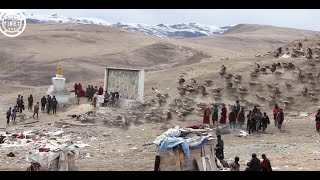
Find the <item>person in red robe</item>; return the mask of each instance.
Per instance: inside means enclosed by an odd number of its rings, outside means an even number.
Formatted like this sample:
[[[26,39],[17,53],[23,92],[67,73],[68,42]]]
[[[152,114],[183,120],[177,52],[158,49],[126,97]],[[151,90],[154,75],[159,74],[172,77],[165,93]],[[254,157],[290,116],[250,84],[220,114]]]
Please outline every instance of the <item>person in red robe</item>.
[[[319,133],[320,129],[320,109],[318,109],[318,112],[315,116],[316,120],[315,118],[316,124],[316,129]]]
[[[280,109],[277,104],[276,104],[273,110],[274,119],[275,127],[277,127],[277,118],[276,120],[277,115],[280,111]]]
[[[82,90],[82,86],[81,83],[78,83],[78,91],[81,91]]]
[[[99,95],[103,95],[103,91],[104,93],[103,89],[103,88],[104,87],[100,86],[98,91],[99,93]]]
[[[280,113],[279,111],[276,117],[278,126],[278,128],[281,132],[281,127],[284,120],[284,116],[283,109],[280,109]]]
[[[219,123],[222,124],[226,124],[227,114],[227,110],[224,103],[223,105],[222,103],[221,116]]]
[[[263,159],[261,163],[262,172],[263,171],[272,171],[272,169],[270,161],[266,156],[265,154],[262,154],[262,159]]]
[[[209,124],[210,123],[210,119],[211,111],[209,107],[208,105],[204,112],[203,120],[203,124]]]

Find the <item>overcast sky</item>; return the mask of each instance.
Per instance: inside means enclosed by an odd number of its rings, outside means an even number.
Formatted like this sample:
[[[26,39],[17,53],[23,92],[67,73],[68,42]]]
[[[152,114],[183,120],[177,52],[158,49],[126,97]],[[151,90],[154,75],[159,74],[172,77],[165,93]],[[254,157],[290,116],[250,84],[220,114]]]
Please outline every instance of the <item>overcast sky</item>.
[[[159,24],[188,23],[192,22],[202,24],[220,26],[233,25],[242,23],[257,24],[271,25],[285,27],[304,29],[315,30],[320,31],[320,25],[319,21],[320,17],[320,9],[244,9],[39,9],[28,9],[27,12],[46,15],[57,14],[72,17],[92,17],[104,19],[108,22],[113,23],[121,22],[142,23],[153,25]]]

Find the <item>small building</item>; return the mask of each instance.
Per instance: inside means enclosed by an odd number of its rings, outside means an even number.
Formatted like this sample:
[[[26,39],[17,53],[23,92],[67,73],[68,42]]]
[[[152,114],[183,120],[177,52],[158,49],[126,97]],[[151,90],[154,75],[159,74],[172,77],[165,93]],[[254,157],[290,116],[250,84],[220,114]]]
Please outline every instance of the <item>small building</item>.
[[[143,103],[144,97],[144,70],[142,69],[119,68],[113,67],[106,67],[105,70],[104,89],[108,91],[108,93],[113,92],[118,92],[120,97],[119,100],[119,106],[125,108],[131,108]]]
[[[169,129],[161,135],[157,137],[153,143],[156,144],[156,154],[154,168],[155,171],[220,171],[216,163],[216,156],[215,147],[217,143],[216,139],[212,137],[213,129],[204,129],[182,128],[177,127]]]

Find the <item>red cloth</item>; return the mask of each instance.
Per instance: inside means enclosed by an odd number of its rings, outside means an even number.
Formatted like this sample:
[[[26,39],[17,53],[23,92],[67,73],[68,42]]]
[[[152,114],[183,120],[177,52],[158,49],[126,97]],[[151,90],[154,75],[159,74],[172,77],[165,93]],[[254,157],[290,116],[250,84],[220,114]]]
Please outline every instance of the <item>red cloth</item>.
[[[219,123],[222,124],[226,124],[227,115],[227,111],[226,107],[223,107],[221,110],[221,117]]]
[[[319,130],[320,130],[320,121],[317,121],[316,124],[316,129]]]
[[[77,90],[81,91],[82,90],[82,86],[80,82],[78,85],[78,89]]]
[[[39,148],[39,152],[49,152],[49,148]]]
[[[281,111],[280,110],[279,108],[274,108],[273,113],[277,113],[276,114]]]
[[[261,163],[262,172],[263,171],[272,171],[272,169],[270,161],[268,158],[265,158]]]
[[[98,89],[98,94],[101,95],[103,95],[103,89],[100,85],[99,91]]]
[[[210,120],[210,116],[211,112],[210,109],[207,109],[204,111],[203,124],[209,124]]]
[[[85,96],[85,92],[82,88],[79,92],[79,97],[84,97]]]
[[[24,139],[25,138],[24,134],[21,133],[18,137],[20,139]]]

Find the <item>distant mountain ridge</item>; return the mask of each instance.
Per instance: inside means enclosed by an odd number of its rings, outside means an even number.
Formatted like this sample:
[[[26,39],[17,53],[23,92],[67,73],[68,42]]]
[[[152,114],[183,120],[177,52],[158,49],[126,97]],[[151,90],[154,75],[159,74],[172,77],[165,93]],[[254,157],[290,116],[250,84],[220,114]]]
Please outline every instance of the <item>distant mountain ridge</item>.
[[[97,18],[77,17],[78,18],[71,17],[67,17],[56,14],[50,15],[43,15],[31,14],[25,13],[27,19],[27,23],[69,23],[88,24],[92,24],[108,26],[127,30],[137,32],[144,34],[157,36],[162,37],[178,37],[189,38],[205,36],[210,36],[217,35],[221,34],[234,26],[230,25],[230,26],[219,27],[211,25],[203,25],[196,23],[190,23],[168,24],[164,24],[152,25],[137,23],[126,23],[120,22],[113,24],[101,19]]]

